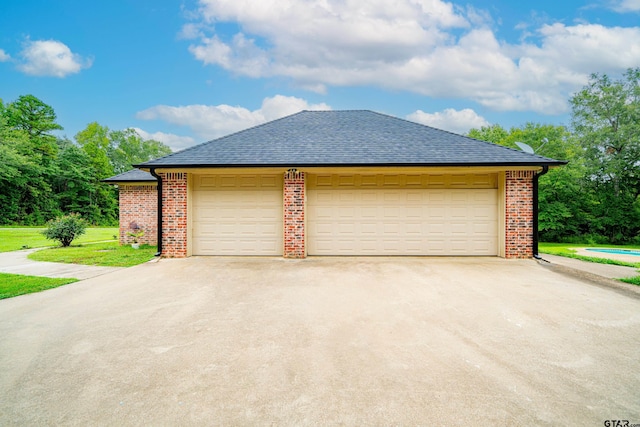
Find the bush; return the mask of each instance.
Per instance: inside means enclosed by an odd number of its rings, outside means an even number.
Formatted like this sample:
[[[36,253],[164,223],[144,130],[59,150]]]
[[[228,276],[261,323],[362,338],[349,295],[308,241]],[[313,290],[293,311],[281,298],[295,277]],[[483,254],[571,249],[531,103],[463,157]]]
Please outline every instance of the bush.
[[[48,240],[56,240],[64,247],[68,247],[75,238],[85,233],[87,225],[86,221],[77,213],[73,213],[48,221],[46,229],[42,233]]]

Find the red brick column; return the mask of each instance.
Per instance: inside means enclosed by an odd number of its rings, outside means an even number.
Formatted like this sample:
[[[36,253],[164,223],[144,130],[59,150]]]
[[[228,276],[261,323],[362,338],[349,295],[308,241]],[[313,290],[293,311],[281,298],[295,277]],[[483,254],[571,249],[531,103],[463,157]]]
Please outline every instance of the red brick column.
[[[292,169],[285,173],[284,178],[283,200],[284,232],[284,247],[283,256],[286,258],[306,258],[305,217],[305,173]]]
[[[131,185],[121,184],[119,187],[119,242],[122,246],[133,242],[133,238],[127,234],[132,231],[132,227],[136,226],[140,228],[144,231],[144,235],[138,239],[141,244],[157,245],[157,185]]]
[[[505,184],[505,258],[533,258],[533,183],[534,171],[506,171]]]
[[[163,190],[162,199],[162,256],[179,258],[187,256],[187,173],[160,173],[158,174],[162,179],[162,186]]]

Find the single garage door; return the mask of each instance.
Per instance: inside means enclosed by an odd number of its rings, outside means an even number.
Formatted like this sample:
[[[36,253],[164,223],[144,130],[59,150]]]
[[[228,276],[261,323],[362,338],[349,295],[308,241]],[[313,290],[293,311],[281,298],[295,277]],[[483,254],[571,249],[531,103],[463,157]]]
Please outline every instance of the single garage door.
[[[282,255],[283,248],[282,189],[282,177],[273,175],[195,175],[192,190],[192,254],[197,255]]]
[[[497,174],[474,175],[313,175],[309,177],[308,192],[308,255],[498,255],[498,203]]]

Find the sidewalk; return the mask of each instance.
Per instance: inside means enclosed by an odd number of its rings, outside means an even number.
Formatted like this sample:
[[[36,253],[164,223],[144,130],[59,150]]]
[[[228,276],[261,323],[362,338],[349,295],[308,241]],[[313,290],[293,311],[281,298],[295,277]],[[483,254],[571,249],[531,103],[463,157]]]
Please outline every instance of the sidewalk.
[[[634,277],[640,275],[640,270],[632,267],[595,263],[576,259],[541,253],[542,260],[537,261],[542,265],[562,273],[590,281],[597,284],[611,287],[640,296],[640,287],[622,282],[618,279],[623,278]]]
[[[39,276],[57,278],[74,278],[82,280],[113,272],[122,269],[122,267],[107,267],[60,263],[34,261],[27,258],[27,255],[41,249],[29,249],[17,251],[5,252],[0,253],[0,272],[16,274]]]

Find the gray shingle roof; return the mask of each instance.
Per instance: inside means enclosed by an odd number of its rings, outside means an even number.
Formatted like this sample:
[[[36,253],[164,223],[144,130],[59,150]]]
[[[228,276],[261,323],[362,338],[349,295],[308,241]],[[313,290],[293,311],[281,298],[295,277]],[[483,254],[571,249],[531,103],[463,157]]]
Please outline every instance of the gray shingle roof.
[[[103,180],[101,181],[111,183],[128,182],[157,182],[157,179],[147,172],[138,169],[134,169],[123,173]]]
[[[273,166],[277,165],[294,167],[309,166],[476,166],[489,165],[512,166],[556,165],[565,163],[452,133],[390,116],[370,111],[303,111],[298,113],[223,137],[135,166],[140,167],[198,167]]]

